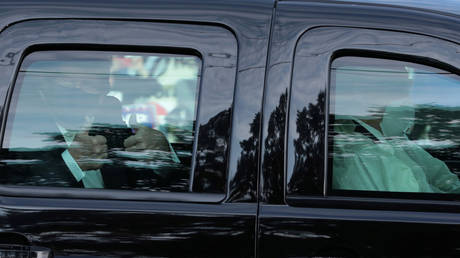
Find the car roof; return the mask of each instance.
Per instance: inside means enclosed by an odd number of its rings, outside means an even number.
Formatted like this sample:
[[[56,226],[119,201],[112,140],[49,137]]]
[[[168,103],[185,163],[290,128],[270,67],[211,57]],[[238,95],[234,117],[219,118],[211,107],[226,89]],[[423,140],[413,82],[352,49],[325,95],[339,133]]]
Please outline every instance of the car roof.
[[[333,3],[353,4],[358,5],[376,5],[380,6],[401,7],[411,9],[415,9],[457,16],[460,16],[460,0],[277,0],[281,2],[296,1],[312,2]]]

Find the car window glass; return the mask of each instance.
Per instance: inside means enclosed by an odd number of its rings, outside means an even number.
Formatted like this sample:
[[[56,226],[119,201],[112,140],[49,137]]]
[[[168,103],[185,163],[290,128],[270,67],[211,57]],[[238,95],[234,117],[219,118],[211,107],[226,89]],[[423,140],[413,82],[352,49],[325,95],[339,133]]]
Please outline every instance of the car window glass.
[[[329,124],[329,166],[332,173],[332,190],[382,191],[426,193],[460,193],[460,182],[458,175],[460,171],[460,104],[460,77],[448,71],[428,66],[403,61],[357,57],[342,57],[334,60],[331,69]]]
[[[18,73],[10,106],[2,149],[2,169],[0,175],[0,183],[8,185],[49,186],[86,188],[131,189],[157,191],[186,191],[190,189],[191,168],[194,139],[194,128],[201,69],[201,58],[192,55],[86,51],[44,51],[32,53],[25,57]]]

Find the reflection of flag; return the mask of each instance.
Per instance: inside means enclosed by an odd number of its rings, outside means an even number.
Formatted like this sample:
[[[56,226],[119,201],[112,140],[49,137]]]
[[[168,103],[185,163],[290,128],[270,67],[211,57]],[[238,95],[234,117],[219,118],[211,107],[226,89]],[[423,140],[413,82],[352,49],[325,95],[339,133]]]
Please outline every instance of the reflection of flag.
[[[124,105],[122,109],[122,115],[124,121],[134,121],[135,123],[154,128],[158,127],[161,123],[161,122],[168,113],[164,107],[157,103],[153,102],[151,102],[144,104],[140,104]]]
[[[148,104],[150,105],[154,105],[156,110],[156,114],[162,116],[163,116],[167,115],[168,111],[161,105],[157,103],[153,102],[149,102]]]

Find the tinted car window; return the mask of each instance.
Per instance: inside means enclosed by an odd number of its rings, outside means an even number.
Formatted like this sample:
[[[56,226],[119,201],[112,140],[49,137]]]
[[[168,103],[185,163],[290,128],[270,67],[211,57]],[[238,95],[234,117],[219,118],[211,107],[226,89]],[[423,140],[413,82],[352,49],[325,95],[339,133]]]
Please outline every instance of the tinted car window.
[[[2,161],[5,165],[0,176],[0,183],[10,185],[48,186],[175,191],[188,191],[191,174],[191,163],[194,140],[194,125],[201,65],[201,58],[191,55],[85,51],[43,51],[30,54],[24,59],[17,77],[9,112],[2,152]]]
[[[460,193],[460,181],[457,175],[460,171],[459,155],[460,136],[460,77],[448,71],[424,65],[394,60],[365,58],[361,57],[343,57],[335,60],[332,64],[331,72],[330,101],[329,154],[332,177],[332,189],[337,190],[347,190],[436,193]]]

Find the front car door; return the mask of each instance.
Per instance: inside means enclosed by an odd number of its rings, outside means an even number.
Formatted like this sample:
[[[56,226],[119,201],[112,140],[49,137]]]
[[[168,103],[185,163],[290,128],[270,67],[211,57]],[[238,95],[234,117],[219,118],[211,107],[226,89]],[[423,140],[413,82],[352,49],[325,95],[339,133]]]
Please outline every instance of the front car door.
[[[0,38],[2,110],[1,207],[2,211],[0,241],[3,250],[25,255],[29,250],[54,252],[55,256],[190,256],[217,257],[254,256],[256,210],[256,166],[245,166],[246,162],[257,159],[260,107],[262,91],[272,7],[271,1],[219,3],[170,1],[152,3],[145,1],[127,4],[99,1],[84,6],[76,2],[49,9],[45,2],[38,5],[5,4],[2,9]],[[91,156],[78,148],[87,144],[97,156]],[[146,134],[158,140],[148,142]]]

